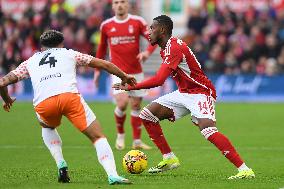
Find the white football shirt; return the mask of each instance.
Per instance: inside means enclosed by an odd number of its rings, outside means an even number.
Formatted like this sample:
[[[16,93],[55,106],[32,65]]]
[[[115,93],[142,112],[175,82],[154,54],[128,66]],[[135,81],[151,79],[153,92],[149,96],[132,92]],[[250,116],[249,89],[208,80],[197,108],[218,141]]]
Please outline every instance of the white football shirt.
[[[20,80],[30,77],[32,84],[34,92],[34,97],[33,102],[34,106],[38,105],[39,103],[48,98],[59,94],[69,92],[74,93],[78,93],[76,77],[76,65],[88,65],[93,57],[89,55],[78,52],[70,49],[62,48],[50,48],[50,49],[40,52],[35,53],[32,57],[20,64],[16,69],[12,71],[18,78]]]

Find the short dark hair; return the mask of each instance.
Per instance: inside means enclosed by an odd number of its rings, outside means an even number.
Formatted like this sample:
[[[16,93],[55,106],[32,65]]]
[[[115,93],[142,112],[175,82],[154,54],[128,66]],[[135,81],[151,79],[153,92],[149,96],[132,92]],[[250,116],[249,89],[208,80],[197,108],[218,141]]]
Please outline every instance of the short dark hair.
[[[60,32],[55,30],[48,30],[44,32],[40,37],[40,44],[45,47],[56,47],[64,41],[64,38],[63,33]]]
[[[172,22],[171,18],[166,15],[161,15],[159,16],[154,18],[153,20],[155,20],[161,25],[166,28],[166,29],[168,33],[168,34],[172,35],[173,25],[173,20]]]

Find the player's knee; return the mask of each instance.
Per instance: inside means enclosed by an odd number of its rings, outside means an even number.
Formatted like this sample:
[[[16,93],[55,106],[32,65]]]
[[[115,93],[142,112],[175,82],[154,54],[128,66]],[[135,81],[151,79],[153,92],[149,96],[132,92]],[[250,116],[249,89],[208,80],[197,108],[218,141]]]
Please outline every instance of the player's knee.
[[[141,108],[141,107],[140,103],[134,103],[136,104],[131,104],[131,109],[134,110],[140,110]]]
[[[126,108],[128,104],[129,100],[129,98],[127,94],[119,94],[115,95],[115,100],[116,106],[120,108],[120,109],[124,111]]]
[[[85,130],[81,131],[93,142],[94,142],[98,139],[100,138],[104,138],[106,136],[103,133],[99,123],[96,121],[95,121],[91,123],[89,127],[88,126]]]
[[[139,101],[132,101],[131,104],[131,109],[134,110],[140,110],[141,108],[141,102]]]
[[[117,100],[116,105],[121,111],[125,111],[127,108],[128,102],[126,101],[118,101]]]
[[[149,110],[145,107],[141,110],[141,111],[139,115],[139,116],[142,120],[143,121],[150,121],[156,123],[160,121],[158,117],[156,116]]]
[[[193,122],[199,127],[200,131],[208,127],[216,127],[215,122],[213,120],[205,118],[200,118],[202,119],[197,118],[196,119],[192,119]]]

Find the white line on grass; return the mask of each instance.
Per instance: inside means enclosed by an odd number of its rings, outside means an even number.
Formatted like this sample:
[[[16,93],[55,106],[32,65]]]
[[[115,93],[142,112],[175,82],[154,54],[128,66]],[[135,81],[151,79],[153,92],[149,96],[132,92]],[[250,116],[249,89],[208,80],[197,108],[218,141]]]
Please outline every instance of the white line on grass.
[[[42,146],[36,145],[30,145],[32,146],[26,145],[0,145],[0,149],[41,149],[46,148],[43,144]],[[238,149],[247,150],[253,150],[257,151],[261,150],[268,151],[273,151],[277,150],[280,151],[284,151],[284,147],[251,147],[248,146],[244,147],[238,147]],[[81,145],[76,145],[72,146],[68,145],[64,145],[63,148],[66,149],[86,149],[91,148],[91,146]],[[211,150],[215,147],[204,146],[196,147],[198,146],[190,147],[189,145],[188,149],[196,149],[207,150]],[[185,149],[185,147],[173,147],[173,149],[177,150],[181,149]]]

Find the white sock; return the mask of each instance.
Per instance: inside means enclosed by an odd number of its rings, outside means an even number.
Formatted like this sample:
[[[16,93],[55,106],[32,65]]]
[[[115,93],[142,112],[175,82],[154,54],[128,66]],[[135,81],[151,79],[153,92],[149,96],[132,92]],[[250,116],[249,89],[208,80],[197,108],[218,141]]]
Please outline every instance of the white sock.
[[[124,140],[125,136],[125,133],[120,134],[122,133],[117,133],[117,138],[121,140]]]
[[[249,169],[244,162],[239,168],[238,166],[238,171],[240,171],[249,170]]]
[[[124,112],[116,106],[115,111],[114,109],[115,114],[119,117],[123,117],[125,114],[125,112]]]
[[[67,166],[66,162],[63,157],[62,150],[62,141],[56,129],[44,128],[42,128],[42,137],[45,144],[49,150],[54,159],[56,163],[58,168],[65,167]]]
[[[118,176],[116,169],[115,161],[114,158],[113,153],[109,144],[106,138],[99,138],[94,144],[95,149],[96,147],[97,156],[100,163],[102,165],[108,176]]]
[[[131,116],[138,117],[139,117],[140,111],[142,110],[131,110],[131,113],[130,111]]]
[[[175,158],[176,157],[174,153],[173,152],[169,152],[171,153],[163,154],[163,159],[168,159]]]

